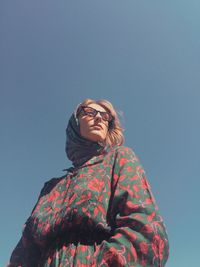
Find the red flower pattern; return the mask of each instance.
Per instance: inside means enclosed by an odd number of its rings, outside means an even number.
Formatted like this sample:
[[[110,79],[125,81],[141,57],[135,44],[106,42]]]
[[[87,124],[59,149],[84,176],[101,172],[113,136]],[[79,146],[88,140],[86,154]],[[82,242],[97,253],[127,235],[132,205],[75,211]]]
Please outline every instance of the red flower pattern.
[[[101,155],[89,161],[79,169],[62,177],[52,179],[46,183],[32,212],[25,225],[22,237],[12,254],[10,261],[10,266],[19,267],[106,267],[135,267],[148,266],[163,267],[168,257],[168,239],[162,219],[159,213],[142,165],[131,149],[120,146],[110,151],[106,156]]]

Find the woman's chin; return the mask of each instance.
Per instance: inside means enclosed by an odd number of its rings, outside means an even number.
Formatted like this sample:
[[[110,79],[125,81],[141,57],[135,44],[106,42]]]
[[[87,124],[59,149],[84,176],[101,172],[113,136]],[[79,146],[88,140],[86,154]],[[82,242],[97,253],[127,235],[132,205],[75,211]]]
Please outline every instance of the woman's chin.
[[[97,134],[94,134],[90,136],[89,135],[88,139],[94,142],[102,142],[106,139],[102,138],[102,136]]]

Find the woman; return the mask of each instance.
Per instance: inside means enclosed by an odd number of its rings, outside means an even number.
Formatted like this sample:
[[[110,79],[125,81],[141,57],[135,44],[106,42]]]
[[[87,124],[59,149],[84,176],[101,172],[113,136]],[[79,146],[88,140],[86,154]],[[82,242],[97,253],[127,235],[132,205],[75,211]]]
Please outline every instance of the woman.
[[[111,103],[105,100],[97,101],[87,99],[80,104],[69,120],[66,132],[67,136],[66,147],[66,152],[74,167],[67,169],[67,174],[62,177],[52,179],[45,183],[34,209],[25,224],[22,237],[11,256],[9,267],[52,267],[56,266],[97,267],[103,267],[110,266],[115,267],[164,266],[168,256],[168,240],[161,216],[160,216],[142,167],[138,159],[131,149],[122,146],[124,139],[121,126],[116,112]]]

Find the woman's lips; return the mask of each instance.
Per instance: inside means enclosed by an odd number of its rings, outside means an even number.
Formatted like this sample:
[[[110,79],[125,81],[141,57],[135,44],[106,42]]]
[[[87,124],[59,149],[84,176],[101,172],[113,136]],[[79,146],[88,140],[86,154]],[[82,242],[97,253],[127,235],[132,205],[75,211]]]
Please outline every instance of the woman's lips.
[[[93,125],[92,128],[100,130],[104,128],[100,125]]]

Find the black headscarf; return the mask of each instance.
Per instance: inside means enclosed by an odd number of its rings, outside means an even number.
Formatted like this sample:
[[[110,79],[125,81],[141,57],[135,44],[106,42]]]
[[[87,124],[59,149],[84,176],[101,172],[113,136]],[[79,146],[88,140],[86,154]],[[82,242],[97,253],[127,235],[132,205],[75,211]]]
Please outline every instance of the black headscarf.
[[[76,116],[76,112],[74,112],[69,120],[68,125],[66,129],[66,145],[65,149],[67,156],[72,162],[75,167],[79,167],[87,161],[94,156],[95,156],[99,155],[103,153],[105,149],[105,147],[97,142],[94,142],[87,139],[81,136],[78,118]]]

